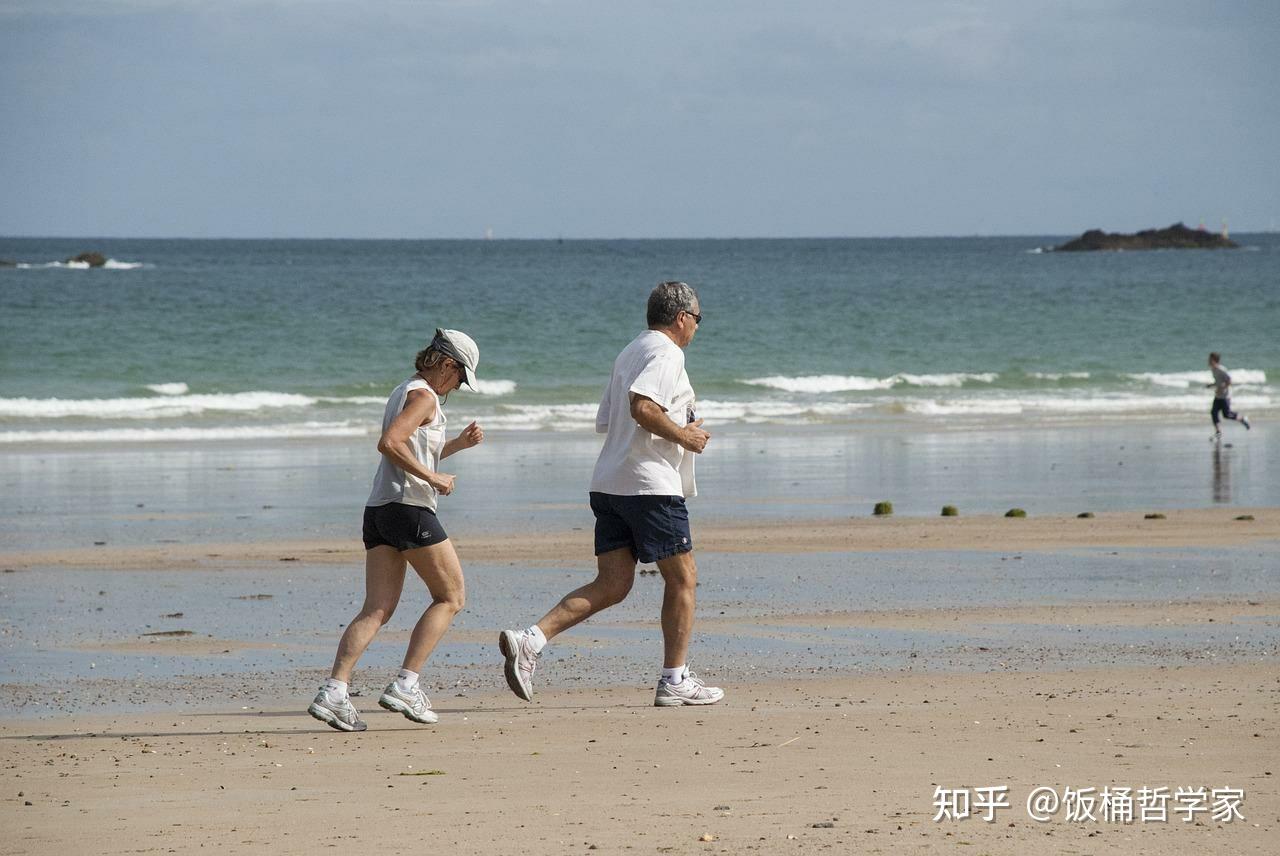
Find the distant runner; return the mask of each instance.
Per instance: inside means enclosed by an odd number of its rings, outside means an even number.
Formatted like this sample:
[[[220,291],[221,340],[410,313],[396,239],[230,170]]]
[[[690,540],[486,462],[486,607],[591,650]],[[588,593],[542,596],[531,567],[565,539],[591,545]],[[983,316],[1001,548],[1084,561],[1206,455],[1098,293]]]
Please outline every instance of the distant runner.
[[[1232,380],[1230,374],[1221,364],[1221,358],[1219,353],[1211,352],[1208,358],[1208,365],[1213,376],[1214,380],[1205,387],[1215,389],[1213,403],[1211,409],[1211,416],[1215,430],[1213,440],[1221,439],[1219,414],[1230,420],[1239,421],[1247,431],[1251,428],[1250,421],[1243,415],[1232,411],[1230,400]]]

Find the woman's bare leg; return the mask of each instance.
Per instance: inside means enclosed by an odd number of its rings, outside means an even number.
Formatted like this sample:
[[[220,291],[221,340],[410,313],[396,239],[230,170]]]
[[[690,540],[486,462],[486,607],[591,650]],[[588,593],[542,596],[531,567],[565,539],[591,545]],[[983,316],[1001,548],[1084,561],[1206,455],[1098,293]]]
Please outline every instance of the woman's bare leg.
[[[462,569],[451,541],[447,539],[437,544],[407,551],[403,555],[425,583],[433,599],[413,629],[401,668],[420,673],[424,669],[427,660],[455,616],[465,606],[465,587]]]
[[[366,597],[360,611],[347,627],[340,640],[331,675],[336,680],[349,683],[353,669],[381,627],[388,621],[395,610],[402,592],[406,567],[405,555],[388,545],[381,545],[366,551]]]

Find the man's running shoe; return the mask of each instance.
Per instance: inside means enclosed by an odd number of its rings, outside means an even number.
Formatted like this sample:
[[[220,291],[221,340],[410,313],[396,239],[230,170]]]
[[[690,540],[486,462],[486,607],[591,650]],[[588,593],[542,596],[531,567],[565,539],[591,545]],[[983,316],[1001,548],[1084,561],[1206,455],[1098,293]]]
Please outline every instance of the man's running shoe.
[[[1249,420],[1243,414],[1239,418],[1241,423],[1245,428],[1246,430],[1250,430],[1251,426]]]
[[[438,716],[431,708],[429,700],[419,685],[415,684],[413,690],[407,693],[401,691],[398,687],[396,681],[391,681],[378,700],[378,704],[385,709],[402,714],[412,721],[424,724],[435,724],[438,720]]]
[[[520,698],[526,701],[531,701],[533,692],[532,679],[541,652],[534,652],[532,635],[526,631],[518,631],[505,630],[500,633],[499,642],[500,650],[505,659],[505,674],[509,687]]]
[[[655,695],[654,706],[709,705],[720,701],[724,696],[723,690],[716,687],[708,687],[691,671],[687,671],[683,681],[676,684],[669,683],[664,679],[659,680]]]
[[[344,698],[338,703],[331,702],[325,692],[321,690],[310,705],[307,712],[312,716],[338,730],[348,732],[361,732],[367,730],[367,724],[359,718],[358,713],[348,698]]]

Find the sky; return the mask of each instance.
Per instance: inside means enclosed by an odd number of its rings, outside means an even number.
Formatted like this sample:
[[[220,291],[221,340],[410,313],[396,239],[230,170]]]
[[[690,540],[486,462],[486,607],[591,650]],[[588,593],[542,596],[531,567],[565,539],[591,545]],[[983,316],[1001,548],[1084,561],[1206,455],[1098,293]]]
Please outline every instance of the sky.
[[[1073,235],[1093,227],[1126,232],[1181,221],[1240,232],[1280,228],[1280,7],[1274,0],[1129,2],[1122,0],[971,2],[600,2],[424,0],[0,0],[0,235],[137,237],[566,238]]]

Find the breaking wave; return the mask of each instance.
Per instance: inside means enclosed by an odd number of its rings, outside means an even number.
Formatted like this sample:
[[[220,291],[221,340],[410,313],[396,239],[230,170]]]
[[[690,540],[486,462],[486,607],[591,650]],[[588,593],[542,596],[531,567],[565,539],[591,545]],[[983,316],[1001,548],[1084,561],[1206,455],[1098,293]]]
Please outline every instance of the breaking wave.
[[[306,422],[302,423],[267,425],[208,427],[136,428],[74,430],[0,431],[0,444],[34,443],[68,444],[192,442],[207,441],[338,437],[352,437],[370,435],[377,427],[369,424]]]
[[[885,390],[900,386],[933,387],[960,387],[968,383],[993,383],[999,376],[994,373],[966,373],[916,374],[900,373],[884,378],[879,378],[851,375],[772,376],[743,380],[744,384],[771,388],[787,392],[797,392],[813,394],[840,392]]]

